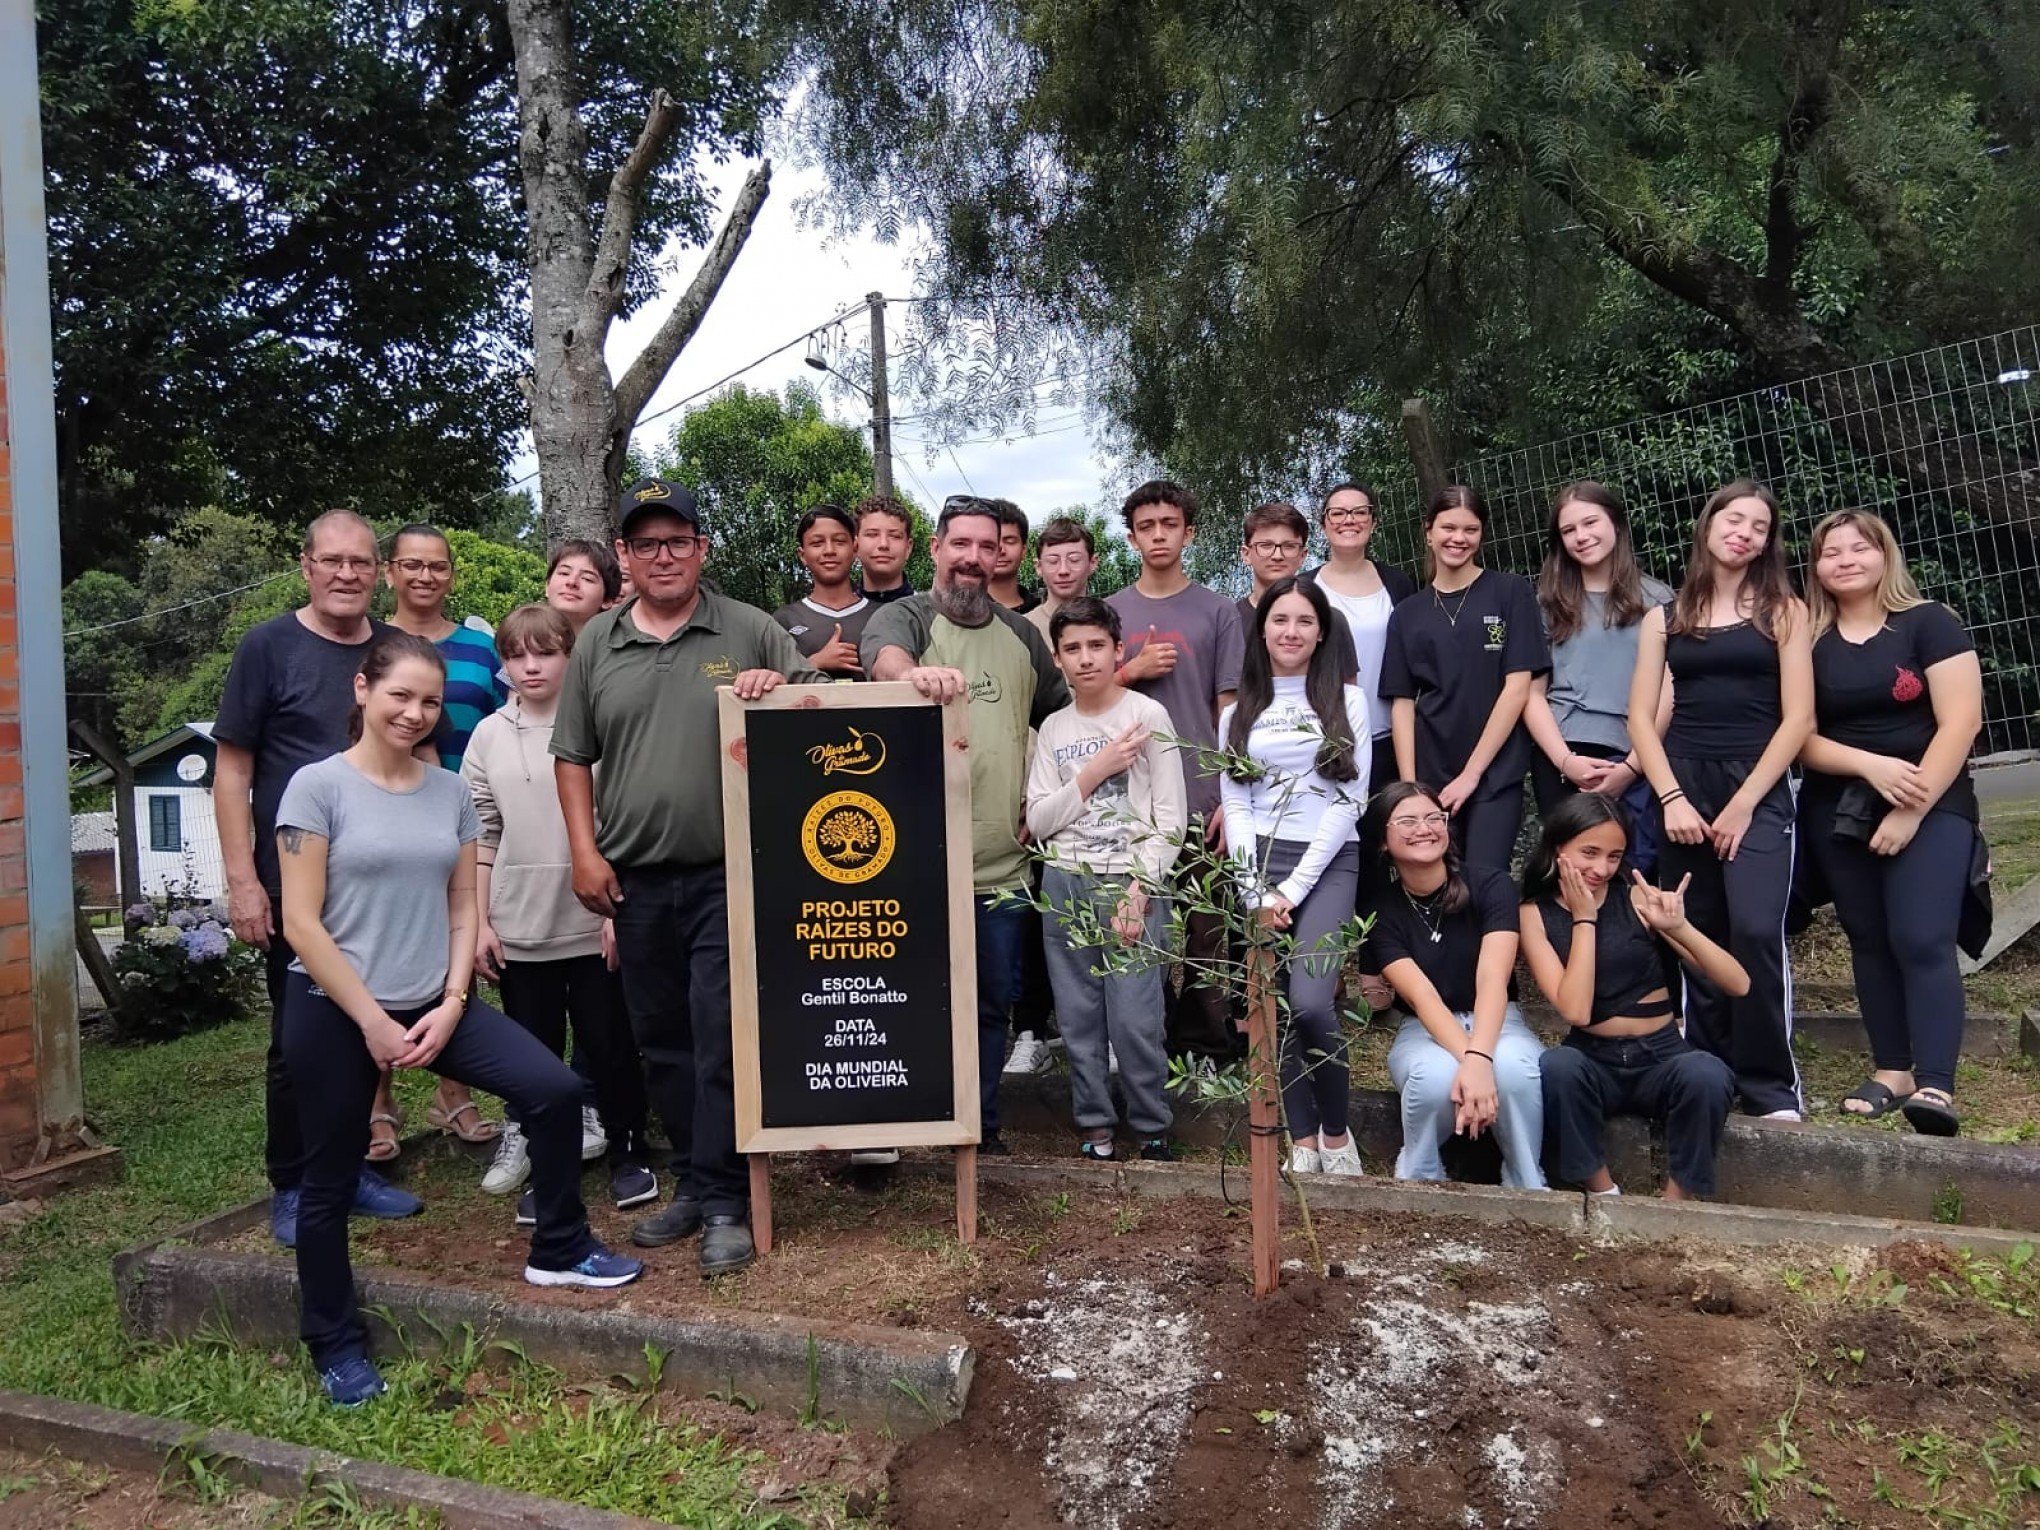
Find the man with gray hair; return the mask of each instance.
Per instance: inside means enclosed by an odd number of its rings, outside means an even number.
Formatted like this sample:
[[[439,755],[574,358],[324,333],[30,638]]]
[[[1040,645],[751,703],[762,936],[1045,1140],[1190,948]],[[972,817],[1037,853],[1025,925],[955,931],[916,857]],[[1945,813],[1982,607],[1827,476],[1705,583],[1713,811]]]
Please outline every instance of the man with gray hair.
[[[237,937],[264,950],[272,1017],[266,1068],[266,1168],[272,1187],[271,1232],[284,1247],[295,1246],[299,1187],[304,1154],[297,1104],[281,1052],[282,995],[286,971],[294,953],[283,936],[276,816],[285,786],[298,769],[348,748],[354,675],[382,626],[367,615],[381,566],[376,536],[368,521],[350,510],[330,510],[307,527],[299,565],[310,594],[305,605],[250,628],[236,647],[213,731],[216,753],[213,805],[226,873],[229,915]],[[422,1209],[422,1202],[362,1167],[353,1210],[377,1217],[402,1217]]]

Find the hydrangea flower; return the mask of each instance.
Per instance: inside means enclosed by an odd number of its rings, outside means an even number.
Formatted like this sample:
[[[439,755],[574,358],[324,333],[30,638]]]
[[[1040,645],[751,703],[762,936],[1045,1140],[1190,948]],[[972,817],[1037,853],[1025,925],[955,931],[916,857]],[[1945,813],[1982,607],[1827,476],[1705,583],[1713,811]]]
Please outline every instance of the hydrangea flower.
[[[184,930],[178,938],[188,959],[193,962],[206,962],[225,958],[229,949],[229,942],[225,933],[216,925],[205,923],[198,927]]]
[[[206,916],[198,910],[180,907],[169,914],[168,922],[171,926],[180,930],[192,930],[201,926],[205,921]]]
[[[125,917],[130,923],[145,924],[154,924],[156,911],[153,906],[146,902],[140,902],[125,909]]]
[[[144,942],[156,945],[166,945],[176,943],[180,940],[180,932],[167,926],[151,926],[140,931],[138,938]]]

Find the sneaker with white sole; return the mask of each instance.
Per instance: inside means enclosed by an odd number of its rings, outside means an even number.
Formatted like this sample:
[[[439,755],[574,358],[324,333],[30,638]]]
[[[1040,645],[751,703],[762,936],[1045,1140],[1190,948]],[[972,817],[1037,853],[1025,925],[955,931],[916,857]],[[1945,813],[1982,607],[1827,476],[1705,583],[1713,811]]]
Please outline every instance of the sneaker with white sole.
[[[853,1166],[886,1166],[897,1165],[901,1160],[900,1149],[894,1148],[853,1150],[848,1159]]]
[[[1324,1171],[1323,1156],[1318,1149],[1292,1145],[1288,1168],[1291,1174],[1305,1173],[1316,1174]]]
[[[639,1155],[627,1153],[619,1156],[610,1166],[610,1187],[613,1203],[619,1210],[631,1208],[655,1200],[659,1194],[657,1178],[646,1162]]]
[[[1022,1031],[1017,1037],[1003,1067],[1003,1072],[1008,1075],[1027,1075],[1041,1073],[1048,1066],[1049,1054],[1046,1045],[1031,1031]]]
[[[528,1263],[523,1275],[528,1284],[545,1287],[577,1287],[603,1289],[619,1287],[635,1281],[644,1273],[644,1263],[632,1257],[613,1253],[598,1244],[595,1249],[571,1267],[559,1270],[544,1269]]]
[[[522,1186],[529,1176],[531,1167],[527,1141],[518,1123],[513,1120],[505,1120],[490,1163],[481,1181],[481,1189],[492,1195],[505,1195]]]
[[[1357,1150],[1357,1144],[1349,1132],[1346,1142],[1337,1148],[1321,1145],[1319,1152],[1319,1171],[1325,1174],[1350,1177],[1364,1176],[1365,1170]]]
[[[583,1162],[590,1162],[600,1158],[608,1152],[609,1142],[597,1107],[583,1105],[581,1112],[582,1132],[582,1146],[581,1155]]]

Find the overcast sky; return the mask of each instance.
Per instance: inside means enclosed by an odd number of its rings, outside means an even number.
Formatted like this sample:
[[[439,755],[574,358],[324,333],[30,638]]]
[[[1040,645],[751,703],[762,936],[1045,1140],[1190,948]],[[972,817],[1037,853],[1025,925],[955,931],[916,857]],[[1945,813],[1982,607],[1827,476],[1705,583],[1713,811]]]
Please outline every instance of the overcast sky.
[[[824,186],[821,175],[775,160],[772,190],[746,245],[701,326],[646,409],[646,418],[715,383],[763,354],[878,291],[897,299],[912,292],[911,251],[865,235],[839,240],[816,228],[798,226],[798,203]],[[916,422],[904,419],[895,427],[895,474],[899,486],[930,510],[950,493],[973,492],[1011,497],[1038,523],[1046,511],[1074,505],[1093,506],[1124,491],[1093,444],[1094,430],[1080,408],[1046,405],[1038,414],[1035,436],[971,442],[931,456]],[[613,377],[621,375],[699,265],[700,249],[669,248],[662,260],[662,296],[612,328],[607,349]],[[831,418],[869,431],[869,407],[861,395],[827,385],[830,379],[806,365],[804,343],[744,372],[740,381],[755,389],[779,390],[791,379],[822,385],[823,407]],[[868,351],[869,319],[861,309],[830,336],[833,364],[855,376],[859,369],[840,358]],[[719,208],[727,208],[750,165],[740,162],[710,170]],[[896,356],[910,340],[911,309],[888,306],[888,347]],[[641,450],[663,442],[682,415],[678,411],[641,428],[635,440]],[[517,479],[535,469],[527,441],[511,467]],[[893,394],[895,415],[914,414],[915,401]]]

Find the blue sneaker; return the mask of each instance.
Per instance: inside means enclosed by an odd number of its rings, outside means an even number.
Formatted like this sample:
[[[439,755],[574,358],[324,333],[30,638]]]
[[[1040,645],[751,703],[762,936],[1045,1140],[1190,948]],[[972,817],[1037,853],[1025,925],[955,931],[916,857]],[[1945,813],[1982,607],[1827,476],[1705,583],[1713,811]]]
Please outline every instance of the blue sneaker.
[[[528,1263],[524,1274],[525,1281],[536,1286],[573,1286],[593,1288],[613,1288],[628,1284],[639,1278],[645,1269],[643,1263],[635,1258],[615,1254],[598,1244],[592,1252],[567,1270],[548,1270]]]
[[[393,1185],[371,1170],[362,1168],[358,1178],[352,1206],[352,1213],[382,1219],[398,1219],[417,1214],[423,1210],[423,1202],[416,1196]]]
[[[275,1241],[285,1249],[295,1249],[299,1213],[300,1189],[294,1188],[273,1191],[270,1218],[270,1230]]]
[[[356,1408],[387,1391],[387,1385],[373,1364],[365,1358],[357,1356],[346,1359],[319,1374],[320,1383],[330,1401],[341,1408]]]

